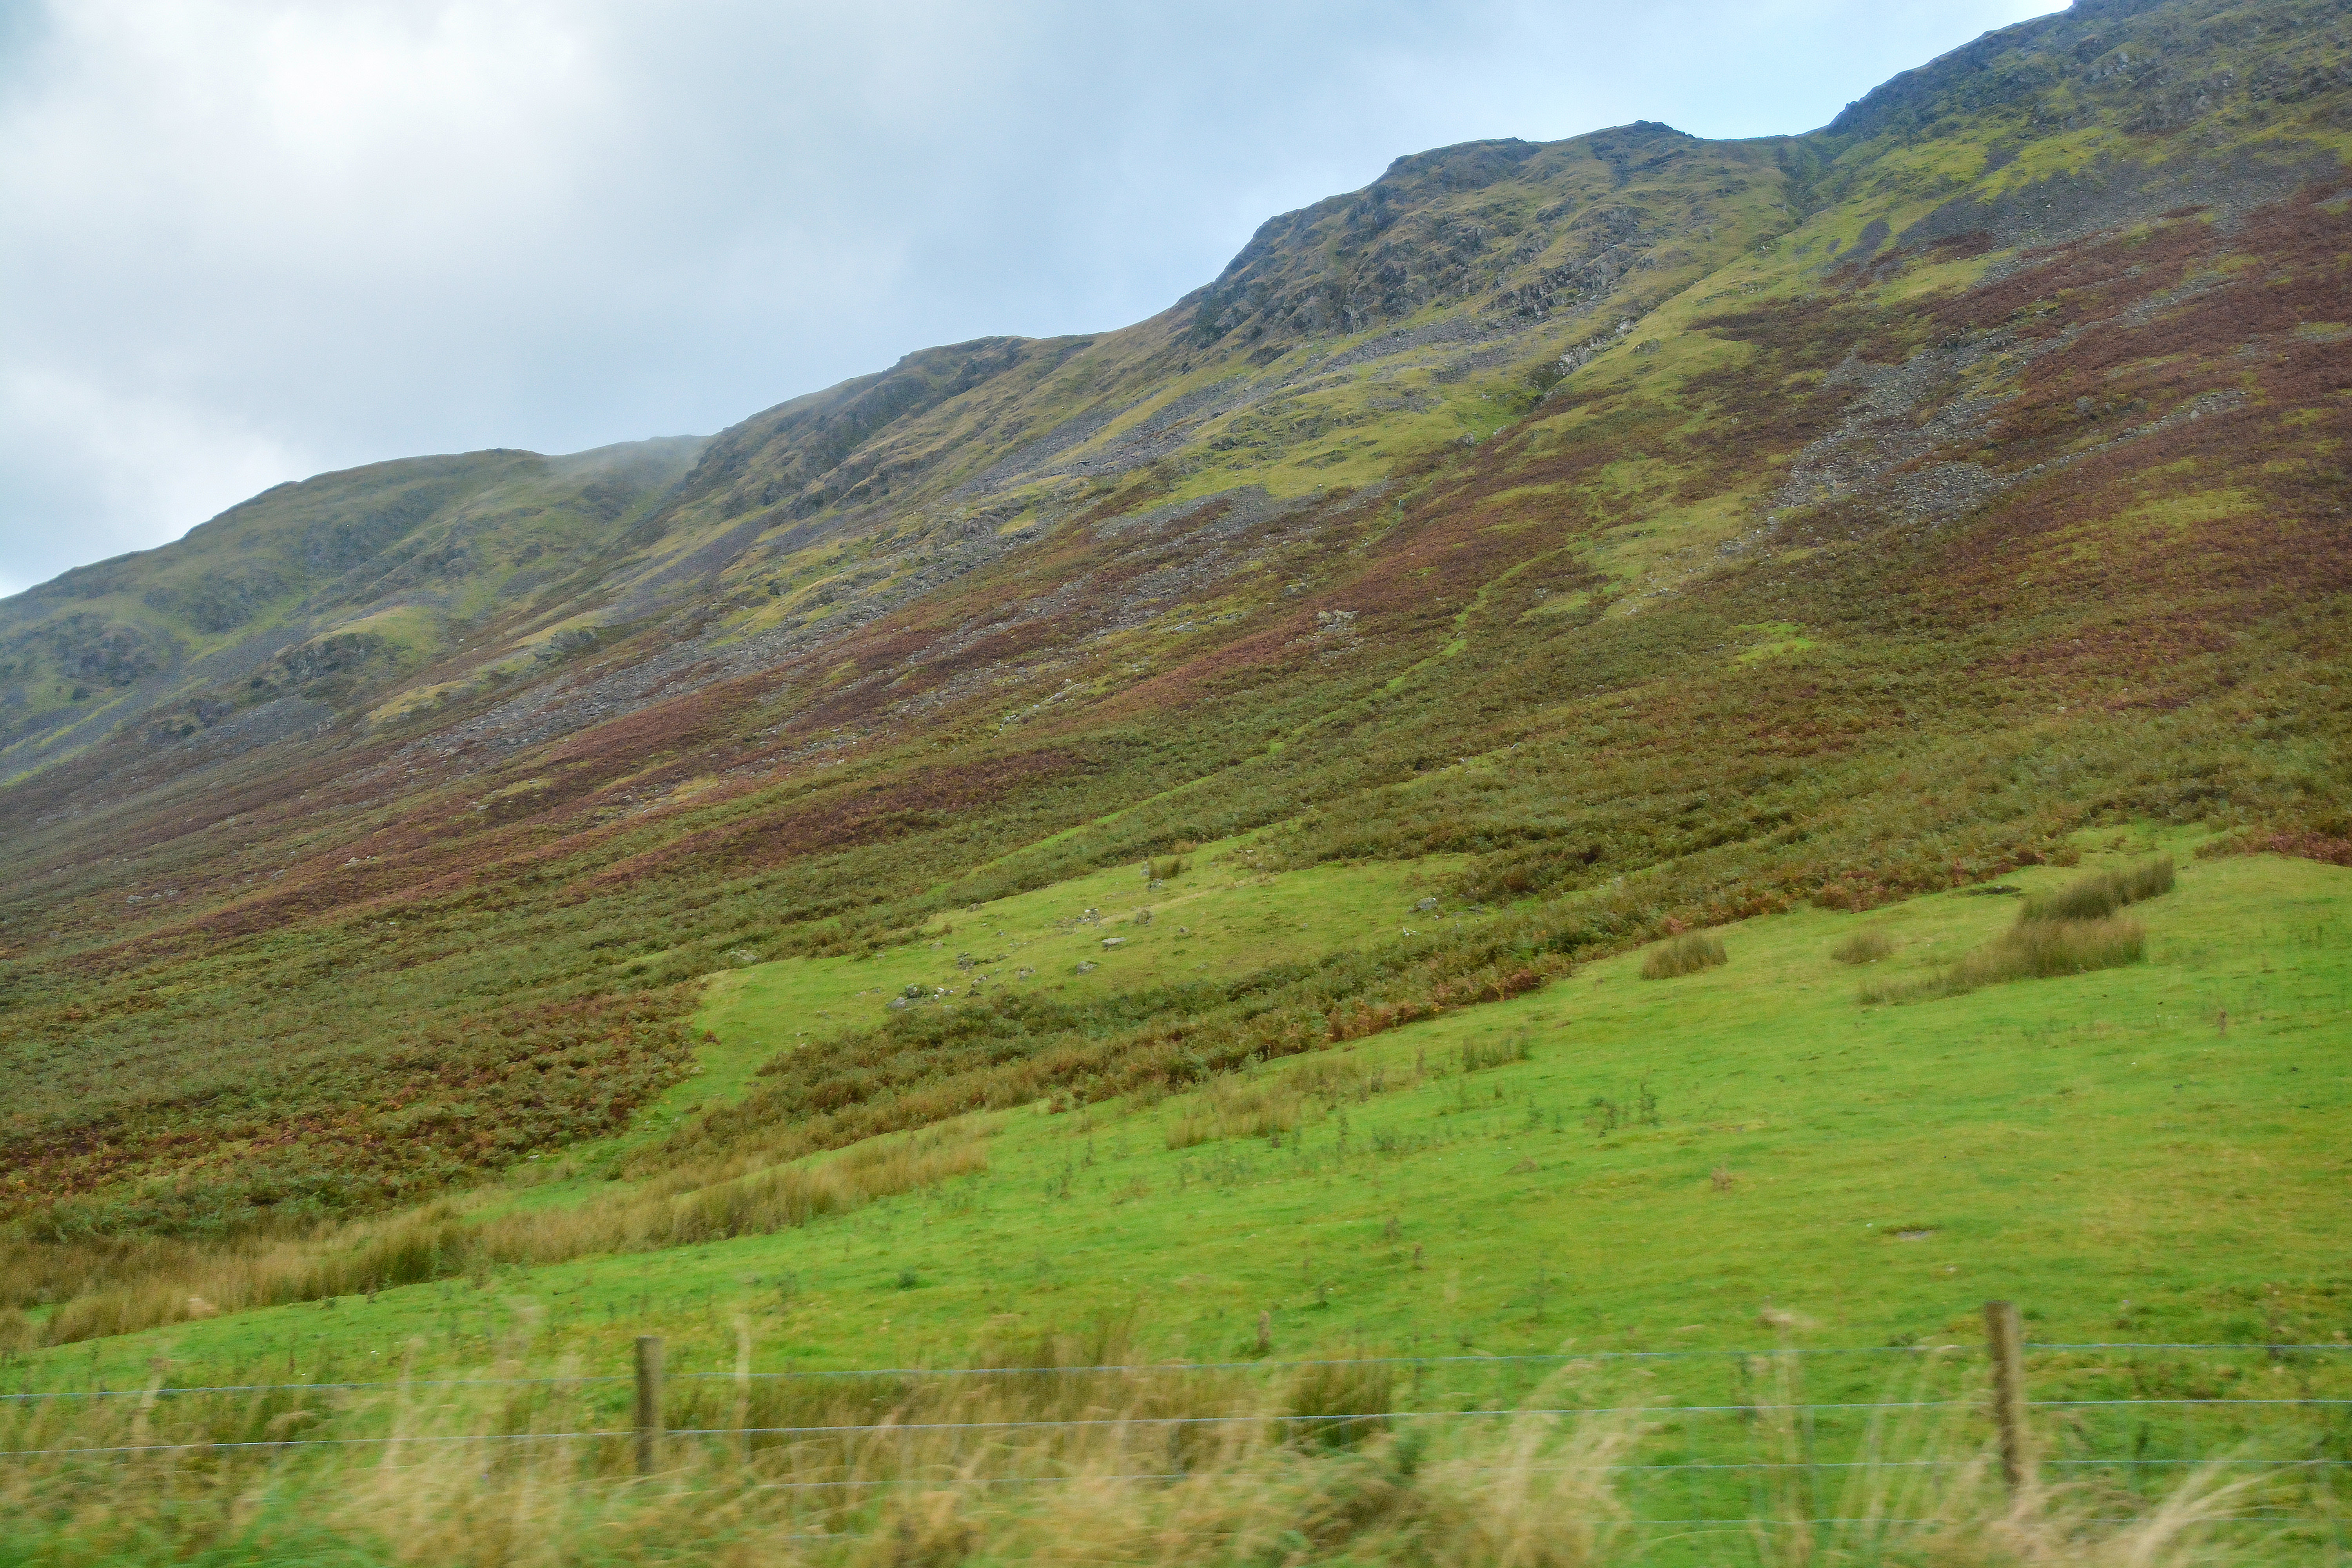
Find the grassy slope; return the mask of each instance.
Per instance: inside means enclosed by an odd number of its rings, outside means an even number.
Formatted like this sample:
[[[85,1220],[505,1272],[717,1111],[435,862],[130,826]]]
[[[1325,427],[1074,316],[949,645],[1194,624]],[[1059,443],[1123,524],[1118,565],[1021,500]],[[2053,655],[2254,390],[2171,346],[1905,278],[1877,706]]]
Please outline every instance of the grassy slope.
[[[2145,965],[1890,1008],[1856,1004],[1857,971],[1829,961],[1830,945],[1864,924],[1892,932],[1900,951],[1870,973],[1920,968],[1988,937],[2012,918],[2013,899],[1944,893],[1865,915],[1798,911],[1727,927],[1727,966],[1675,981],[1643,981],[1637,954],[1596,963],[1534,995],[1420,1024],[1239,1080],[1339,1069],[1356,1084],[1277,1143],[1241,1134],[1171,1150],[1167,1131],[1207,1103],[1202,1096],[992,1116],[988,1173],[780,1235],[383,1293],[372,1300],[262,1311],[92,1346],[93,1363],[120,1377],[167,1345],[188,1379],[293,1354],[305,1372],[379,1360],[415,1335],[430,1363],[480,1354],[488,1331],[535,1321],[543,1348],[610,1364],[631,1331],[663,1331],[684,1367],[724,1363],[733,1314],[751,1314],[762,1363],[897,1364],[968,1358],[983,1339],[1132,1314],[1146,1346],[1211,1360],[1248,1353],[1258,1311],[1272,1311],[1276,1347],[1507,1351],[1753,1344],[1760,1307],[1796,1311],[1811,1342],[1861,1345],[1970,1334],[1974,1304],[2004,1294],[2030,1306],[2040,1339],[2327,1340],[2352,1328],[2336,1246],[2343,1220],[2340,1129],[2351,1100],[2336,1033],[2352,984],[2352,871],[2263,857],[2187,863],[2176,892],[2141,907],[2151,951]],[[1348,918],[1386,923],[1398,889],[1376,880],[1346,894]],[[1529,1059],[1462,1073],[1460,1049],[1523,1038]],[[714,1003],[715,1018],[756,1023],[782,980]],[[1615,1100],[1632,1124],[1603,1131],[1594,1099]],[[534,1192],[536,1202],[593,1199],[595,1185]],[[2011,879],[2029,892],[2066,874],[2031,869]],[[1656,1124],[1640,1124],[1643,1086],[1656,1096]]]
[[[2341,356],[2304,329],[2341,311],[2343,203],[2292,200],[2223,224],[2166,195],[2120,234],[2053,244],[2005,229],[1980,256],[1913,247],[1867,269],[1840,266],[1874,221],[1901,227],[1955,195],[1997,196],[2113,153],[2153,163],[2346,145],[2332,92],[2230,98],[2193,125],[2128,130],[2151,94],[2071,45],[2000,64],[2003,96],[1855,123],[1819,140],[1810,184],[1766,171],[1761,148],[1656,143],[1656,164],[1611,164],[1590,137],[1551,151],[1549,183],[1402,174],[1423,234],[1488,212],[1499,232],[1543,201],[1568,200],[1570,228],[1627,203],[1696,226],[1483,364],[1421,345],[1324,388],[1282,383],[1396,326],[1491,326],[1502,313],[1475,267],[1467,293],[1404,300],[1375,331],[1306,321],[1314,300],[1349,297],[1372,251],[1339,246],[1354,197],[1321,206],[1226,339],[1200,342],[1196,306],[1062,356],[1062,344],[898,421],[772,446],[747,425],[740,471],[708,455],[650,560],[656,568],[740,527],[761,541],[699,610],[722,635],[783,625],[844,574],[928,587],[887,615],[747,676],[507,752],[419,717],[363,746],[115,801],[25,788],[7,944],[7,1064],[34,1087],[10,1131],[20,1213],[68,1190],[157,1228],[251,1220],[251,1202],[354,1208],[606,1132],[672,1079],[694,984],[736,953],[856,949],[971,904],[1117,868],[1146,851],[1262,828],[1274,864],[1442,865],[1464,897],[1563,919],[1623,876],[1684,920],[1880,899],[2005,873],[2082,825],[2144,812],[2216,828],[2345,830]],[[1919,518],[1862,483],[1790,499],[1780,487],[1861,405],[1853,369],[1942,375],[1932,395],[1889,416],[1903,430],[1972,394],[2008,400],[1928,455],[2028,477],[1977,511]],[[1162,463],[1103,478],[1026,476],[976,502],[959,489],[1071,414],[1150,398],[1072,452],[1097,451],[1178,395],[1233,377],[1284,395],[1215,418]],[[1222,538],[1134,523],[1167,501],[1244,482],[1309,495],[1319,473],[1387,482]],[[2131,21],[2103,50],[2150,28],[2216,70],[2268,68],[2243,7],[2201,1]],[[862,500],[795,518],[801,459],[839,437]],[[704,1080],[667,1091],[666,1114],[740,1079],[764,1041],[725,1024]],[[1025,550],[945,576],[965,526],[996,529],[1040,524]],[[1528,373],[1605,327],[1599,353],[1538,403]],[[698,626],[666,619],[598,660],[672,653]],[[1057,1163],[1014,1129],[1003,1158],[1038,1191]],[[1527,286],[1581,242],[1566,232],[1498,278]],[[1726,159],[1757,177],[1703,225],[1688,205],[1727,180]],[[2342,54],[2307,6],[2293,67]],[[2235,412],[2116,439],[2224,392]],[[907,369],[937,391],[980,349]],[[870,1321],[813,1318],[810,1343],[832,1345]],[[928,949],[869,972],[935,981]],[[448,713],[471,722],[490,700],[459,682]],[[187,903],[125,905],[167,881]],[[1986,354],[1938,367],[1952,342]]]
[[[1122,867],[982,905],[920,929],[917,944],[855,958],[815,958],[761,963],[711,977],[694,1024],[713,1037],[698,1051],[698,1076],[671,1090],[650,1114],[665,1121],[688,1106],[733,1099],[757,1066],[802,1041],[885,1021],[890,1001],[915,986],[934,997],[1006,990],[1053,992],[1069,1001],[1200,978],[1232,979],[1261,968],[1371,942],[1408,927],[1442,924],[1444,914],[1415,910],[1459,866],[1448,857],[1408,864],[1309,868],[1283,875],[1253,870],[1241,843],[1219,843],[1192,853],[1188,870],[1154,889],[1134,867]]]

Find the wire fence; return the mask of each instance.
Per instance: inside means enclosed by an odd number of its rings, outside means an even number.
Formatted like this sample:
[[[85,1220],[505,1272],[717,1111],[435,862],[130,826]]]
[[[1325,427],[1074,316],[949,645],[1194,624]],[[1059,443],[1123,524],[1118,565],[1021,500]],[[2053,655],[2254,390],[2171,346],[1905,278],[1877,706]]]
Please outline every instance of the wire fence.
[[[1742,1363],[1822,1357],[1951,1357],[1981,1355],[1981,1345],[1953,1343],[1834,1347],[1785,1346],[1494,1354],[1375,1356],[963,1367],[897,1367],[670,1372],[667,1381],[726,1383],[842,1379],[906,1380],[1114,1376],[1227,1372],[1279,1373],[1319,1368],[1421,1367],[1505,1368],[1708,1360]],[[632,1373],[538,1376],[356,1380],[34,1390],[0,1393],[0,1403],[84,1399],[154,1398],[205,1394],[626,1384],[635,1381]],[[2026,1352],[2168,1352],[2352,1355],[2352,1343],[2180,1342],[2025,1342]],[[2105,1403],[2151,1404],[2167,1401],[2136,1399]],[[2102,1403],[2037,1401],[2036,1405]]]
[[[2014,1349],[2041,1387],[2004,1415],[1997,1344],[1685,1349],[1064,1364],[662,1371],[658,1342],[644,1340],[633,1372],[31,1389],[0,1394],[0,1463],[100,1466],[163,1456],[347,1454],[520,1453],[584,1446],[583,1475],[619,1477],[731,1462],[743,1490],[843,1500],[827,1507],[855,1510],[898,1489],[1043,1489],[1084,1480],[1170,1487],[1208,1472],[1226,1438],[1339,1450],[1376,1433],[1506,1431],[1514,1424],[1625,1423],[1642,1432],[1634,1450],[1588,1459],[1559,1455],[1537,1469],[1609,1476],[1639,1528],[1665,1531],[1780,1530],[1799,1514],[1813,1527],[1937,1523],[1932,1512],[1853,1510],[1853,1489],[1985,1468],[2005,1420],[2023,1423],[2036,1469],[2124,1502],[2194,1468],[2265,1478],[2241,1516],[2278,1525],[2337,1527],[2352,1441],[2352,1345],[2130,1342],[2020,1343]],[[1682,1387],[1602,1402],[1557,1399],[1575,1381],[1664,1376]],[[1807,1380],[1885,1384],[1874,1396],[1806,1396]],[[476,1430],[425,1430],[412,1418],[425,1407],[477,1422]],[[294,1413],[318,1424],[299,1433],[275,1426]]]

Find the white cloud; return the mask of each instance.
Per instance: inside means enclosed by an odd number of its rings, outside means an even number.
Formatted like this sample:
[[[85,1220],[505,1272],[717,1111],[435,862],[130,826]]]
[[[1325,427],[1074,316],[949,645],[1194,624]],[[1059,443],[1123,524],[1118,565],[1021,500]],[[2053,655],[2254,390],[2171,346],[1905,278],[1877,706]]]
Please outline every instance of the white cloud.
[[[937,0],[704,0],[704,4],[203,0],[54,0],[47,9],[0,14],[0,349],[10,426],[0,436],[0,587],[176,533],[269,481],[385,457],[502,444],[557,450],[719,425],[925,344],[993,332],[1100,330],[1150,314],[1212,275],[1265,216],[1370,179],[1395,155],[1477,136],[1552,137],[1643,117],[1718,136],[1807,128],[1885,76],[2051,1],[1668,0],[1646,8],[1507,0],[1203,0],[1179,8],[1044,0],[980,6]]]

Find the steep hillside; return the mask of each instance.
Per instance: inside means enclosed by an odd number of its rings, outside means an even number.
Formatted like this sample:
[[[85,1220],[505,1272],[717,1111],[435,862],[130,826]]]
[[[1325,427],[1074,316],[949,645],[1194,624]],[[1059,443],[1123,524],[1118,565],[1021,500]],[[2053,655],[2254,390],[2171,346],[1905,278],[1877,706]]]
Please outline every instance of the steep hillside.
[[[2252,844],[2347,857],[2346,422],[2352,419],[2352,23],[2323,0],[2080,5],[1907,72],[1811,135],[1721,144],[1642,124],[1549,144],[1480,142],[1402,159],[1370,188],[1270,221],[1215,281],[1148,322],[1090,339],[976,341],[778,406],[712,438],[551,459],[506,452],[381,466],[268,492],[164,550],[87,569],[0,605],[10,771],[0,802],[0,1059],[18,1090],[0,1128],[0,1205],[51,1239],[294,1229],[612,1135],[616,1174],[828,1146],[992,1104],[1110,1094],[1331,1042],[1356,1026],[1516,994],[1657,931],[1815,904],[1856,909],[2063,856],[2084,824],[2150,816]],[[1318,952],[1250,953],[1202,977],[983,991],[824,1022],[747,1111],[718,1096],[649,1141],[636,1112],[715,1057],[688,1021],[710,974],[779,957],[927,952],[971,906],[1244,835],[1255,869],[1402,861],[1465,917],[1410,936],[1318,926]]]
[[[0,605],[0,767],[18,775],[107,738],[156,762],[158,775],[200,767],[219,752],[309,734],[347,714],[352,696],[427,672],[467,649],[491,622],[513,646],[548,647],[530,611],[595,595],[616,545],[687,470],[702,443],[684,439],[635,443],[553,459],[505,451],[386,463],[275,488],[200,526],[175,545],[77,569]]]

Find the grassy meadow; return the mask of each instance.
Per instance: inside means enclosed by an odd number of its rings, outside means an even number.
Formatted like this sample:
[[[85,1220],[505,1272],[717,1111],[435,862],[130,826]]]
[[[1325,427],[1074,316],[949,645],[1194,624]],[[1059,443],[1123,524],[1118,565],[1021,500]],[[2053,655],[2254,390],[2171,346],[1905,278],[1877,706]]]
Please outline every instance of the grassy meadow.
[[[1167,877],[1150,879],[1152,862],[1112,868],[924,923],[912,943],[856,957],[824,957],[756,963],[711,977],[693,1022],[704,1035],[695,1076],[675,1088],[653,1109],[654,1122],[673,1119],[688,1107],[738,1096],[757,1066],[801,1043],[884,1021],[893,1001],[976,995],[1006,989],[1064,993],[1074,1000],[1205,978],[1229,979],[1274,963],[1299,961],[1463,917],[1413,908],[1423,899],[1436,899],[1467,858],[1437,856],[1411,862],[1316,867],[1278,874],[1255,870],[1246,841],[1229,841],[1159,861]]]
[[[478,1360],[526,1324],[542,1350],[615,1363],[630,1334],[665,1333],[677,1365],[731,1363],[740,1314],[763,1367],[956,1363],[993,1336],[1067,1331],[1116,1316],[1150,1354],[1215,1360],[1255,1354],[1261,1311],[1278,1352],[1343,1346],[1451,1353],[1752,1345],[1762,1310],[1789,1313],[1815,1342],[1864,1346],[1967,1337],[1985,1298],[2024,1302],[2038,1340],[2326,1341],[2352,1325],[2337,1251],[2344,1215],[2339,1129],[2347,1089],[2336,1026],[2352,996],[2352,871],[2257,856],[2184,861],[2175,891],[2134,906],[2147,932],[2144,963],[1885,1005],[1862,1005],[1863,984],[1933,973],[2003,934],[2025,896],[2078,879],[2058,868],[1860,914],[1806,910],[1720,928],[1727,963],[1670,979],[1643,979],[1641,952],[1592,963],[1528,996],[1454,1012],[1173,1094],[1063,1109],[1059,1100],[929,1130],[926,1142],[982,1141],[986,1168],[770,1234],[239,1314],[34,1355],[26,1374],[133,1378],[162,1352],[188,1378],[267,1363],[302,1372],[387,1363],[415,1340],[431,1362]],[[950,951],[921,945],[875,960],[785,960],[726,976],[707,1006],[718,1060],[745,1061],[862,971],[887,989]],[[1276,926],[1307,905],[1370,925],[1397,919],[1415,883],[1328,870],[1297,878]],[[546,1220],[622,1200],[632,1185],[551,1170],[477,1202],[485,1215],[519,1205]],[[1085,949],[1034,920],[1097,891],[1082,882],[1062,900],[1029,894],[979,920],[988,931],[1034,931],[1040,976]],[[1252,941],[1252,882],[1196,895],[1202,931]],[[1185,903],[1161,890],[1155,963],[1202,962],[1175,932]],[[1835,952],[1865,930],[1892,952],[1859,966]]]

